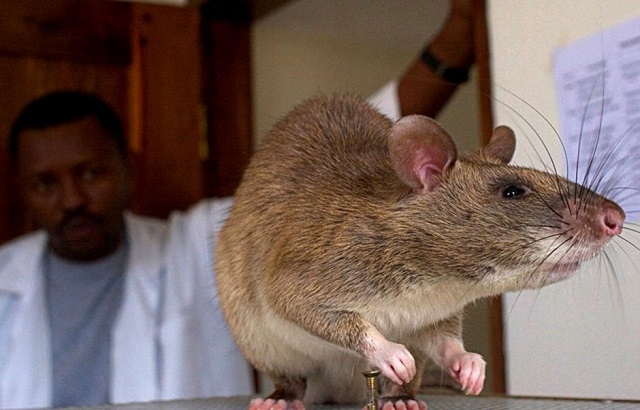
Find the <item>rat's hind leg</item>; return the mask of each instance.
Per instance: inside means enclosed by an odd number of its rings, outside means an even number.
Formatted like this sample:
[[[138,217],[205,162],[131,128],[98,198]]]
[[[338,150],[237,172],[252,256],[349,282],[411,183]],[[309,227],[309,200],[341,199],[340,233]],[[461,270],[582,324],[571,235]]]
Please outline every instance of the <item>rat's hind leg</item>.
[[[291,377],[280,375],[269,374],[269,376],[274,383],[275,389],[273,393],[268,397],[272,399],[297,400],[302,400],[304,397],[307,383],[306,378],[298,377]]]
[[[275,390],[266,399],[258,398],[252,400],[249,407],[250,410],[304,410],[304,406],[302,402],[306,389],[306,379],[298,377],[289,377],[281,375],[268,374],[274,384]]]

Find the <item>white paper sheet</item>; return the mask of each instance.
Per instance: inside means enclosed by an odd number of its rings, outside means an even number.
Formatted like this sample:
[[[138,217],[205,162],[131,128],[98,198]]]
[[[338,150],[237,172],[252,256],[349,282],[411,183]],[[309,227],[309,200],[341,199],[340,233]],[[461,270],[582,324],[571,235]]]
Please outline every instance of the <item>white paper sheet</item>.
[[[554,73],[559,110],[562,139],[566,150],[568,163],[567,176],[585,185],[594,187],[596,191],[616,200],[626,211],[628,220],[640,221],[640,137],[640,17],[556,50],[554,58]]]

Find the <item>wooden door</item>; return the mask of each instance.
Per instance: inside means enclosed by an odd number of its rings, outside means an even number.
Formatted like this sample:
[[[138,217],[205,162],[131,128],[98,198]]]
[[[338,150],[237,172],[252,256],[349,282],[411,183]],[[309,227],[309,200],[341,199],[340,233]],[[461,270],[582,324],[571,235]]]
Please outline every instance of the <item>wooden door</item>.
[[[486,0],[474,0],[475,23],[474,21],[475,34],[474,32],[476,62],[478,73],[478,87],[481,133],[480,137],[482,147],[488,143],[493,132],[494,124],[492,109],[492,88],[490,68],[490,55],[488,35],[487,31]],[[505,362],[503,336],[504,338],[502,312],[502,297],[496,297],[489,302],[489,334],[491,341],[490,369],[493,382],[493,393],[502,394],[506,393]]]

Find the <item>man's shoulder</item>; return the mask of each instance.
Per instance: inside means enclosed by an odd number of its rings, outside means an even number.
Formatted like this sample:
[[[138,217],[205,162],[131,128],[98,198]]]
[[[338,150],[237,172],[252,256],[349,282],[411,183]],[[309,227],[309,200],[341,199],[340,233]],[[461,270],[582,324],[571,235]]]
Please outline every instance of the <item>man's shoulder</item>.
[[[209,198],[200,200],[185,210],[177,210],[172,212],[167,219],[162,219],[140,215],[128,211],[125,215],[128,224],[134,226],[134,229],[151,230],[166,230],[171,226],[176,224],[187,224],[192,223],[201,224],[214,223],[225,220],[232,205],[233,197],[225,197],[223,198]]]
[[[231,198],[202,199],[186,210],[172,212],[166,220],[151,217],[143,216],[129,212],[125,213],[125,218],[130,240],[149,241],[159,243],[169,240],[176,241],[186,241],[190,238],[205,239],[215,236],[226,219],[232,202]]]
[[[46,241],[46,234],[42,231],[36,231],[13,239],[8,242],[1,245],[0,248],[0,269],[7,265],[12,259],[23,257],[31,259],[34,252],[38,252],[44,248]]]
[[[168,229],[167,221],[158,218],[140,215],[127,211],[125,214],[126,227],[130,240],[158,241],[162,241],[166,237]]]
[[[16,250],[27,247],[39,246],[43,246],[45,242],[46,234],[42,231],[35,231],[30,233],[17,237],[1,245],[0,246],[0,253],[10,252]]]
[[[138,228],[145,229],[165,229],[167,224],[166,220],[154,217],[140,215],[130,211],[125,211],[125,220],[130,224],[134,225]]]

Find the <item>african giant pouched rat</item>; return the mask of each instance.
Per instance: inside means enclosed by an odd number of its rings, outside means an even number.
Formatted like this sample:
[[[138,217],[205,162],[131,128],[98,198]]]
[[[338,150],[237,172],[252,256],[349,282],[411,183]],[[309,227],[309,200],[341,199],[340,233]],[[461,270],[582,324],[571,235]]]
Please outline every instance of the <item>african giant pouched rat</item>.
[[[454,143],[438,123],[424,116],[408,116],[393,124],[362,100],[350,95],[309,99],[280,120],[264,140],[246,172],[229,217],[218,240],[216,269],[221,303],[231,331],[244,354],[255,367],[271,377],[276,387],[272,399],[285,399],[288,406],[323,402],[363,403],[367,395],[361,372],[372,367],[382,370],[383,399],[392,402],[413,397],[427,360],[432,360],[452,374],[468,393],[480,393],[484,379],[485,363],[480,355],[466,352],[461,339],[461,313],[465,305],[477,299],[526,288],[538,288],[570,277],[582,262],[595,256],[611,238],[621,232],[625,216],[620,206],[561,177],[536,170],[508,165],[515,148],[515,134],[507,127],[497,127],[489,144],[477,153],[458,157]],[[252,401],[253,408],[270,407],[274,401]]]

